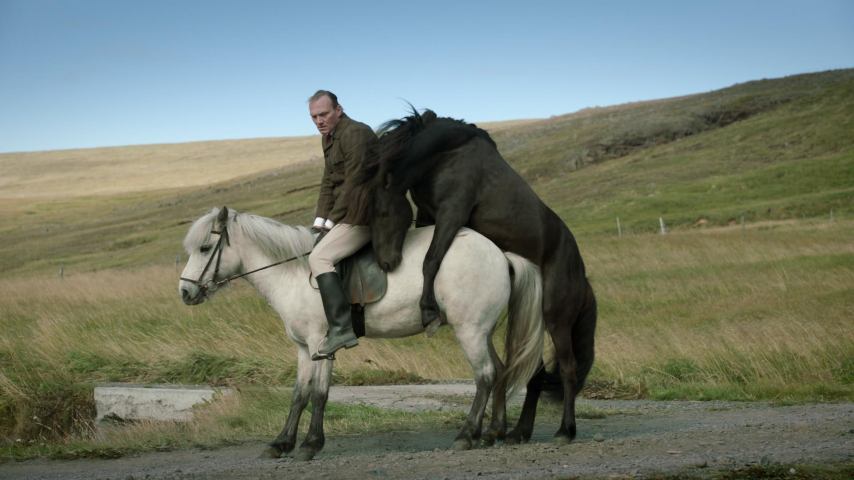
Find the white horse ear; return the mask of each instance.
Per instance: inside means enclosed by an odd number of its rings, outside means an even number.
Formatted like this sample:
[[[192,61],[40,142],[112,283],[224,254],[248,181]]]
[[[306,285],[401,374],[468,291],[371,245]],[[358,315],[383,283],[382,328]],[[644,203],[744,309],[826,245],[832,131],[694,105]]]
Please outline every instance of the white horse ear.
[[[224,224],[227,222],[229,213],[227,206],[223,206],[220,210],[217,219],[219,223]]]

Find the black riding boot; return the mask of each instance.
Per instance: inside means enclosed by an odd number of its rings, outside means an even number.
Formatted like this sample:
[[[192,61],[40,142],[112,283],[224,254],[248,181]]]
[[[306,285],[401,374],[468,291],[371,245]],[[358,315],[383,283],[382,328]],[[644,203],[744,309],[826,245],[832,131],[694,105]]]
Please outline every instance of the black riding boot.
[[[341,348],[351,348],[358,345],[358,340],[353,331],[351,315],[351,306],[347,297],[344,292],[343,286],[339,275],[335,272],[328,272],[317,276],[316,278],[328,324],[328,330],[326,338],[321,343],[316,354],[312,356],[312,360],[320,360],[334,357],[334,353]]]

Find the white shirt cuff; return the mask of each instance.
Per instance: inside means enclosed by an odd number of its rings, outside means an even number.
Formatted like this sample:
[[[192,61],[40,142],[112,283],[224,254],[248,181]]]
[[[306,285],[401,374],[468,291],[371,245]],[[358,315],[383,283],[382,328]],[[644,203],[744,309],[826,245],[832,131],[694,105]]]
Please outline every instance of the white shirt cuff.
[[[320,217],[316,217],[313,224],[313,228],[323,228],[325,220],[326,219],[324,219]]]
[[[327,230],[331,230],[335,225],[336,224],[332,221],[328,219],[326,220],[325,221],[324,226]]]

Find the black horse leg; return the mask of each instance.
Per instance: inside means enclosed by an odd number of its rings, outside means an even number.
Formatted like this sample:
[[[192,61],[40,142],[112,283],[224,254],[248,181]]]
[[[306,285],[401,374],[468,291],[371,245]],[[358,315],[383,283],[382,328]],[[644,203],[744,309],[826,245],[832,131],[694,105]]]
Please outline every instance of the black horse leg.
[[[436,216],[437,221],[432,240],[425,257],[423,267],[424,285],[419,305],[421,309],[423,327],[428,328],[429,335],[441,324],[439,308],[435,295],[434,282],[442,261],[453,241],[459,229],[463,227],[468,217],[468,211],[445,211]]]
[[[313,363],[308,356],[307,350],[305,353],[300,349],[299,353],[297,373],[297,379],[293,391],[291,408],[284,427],[280,434],[271,443],[263,456],[274,458],[278,458],[284,454],[290,453],[295,447],[299,423],[302,413],[307,405],[310,397],[310,385]]]
[[[416,213],[415,222],[415,227],[420,228],[426,226],[435,224],[435,221],[432,216],[427,213],[424,209],[418,208]]]
[[[545,376],[545,369],[542,364],[533,377],[528,381],[526,394],[521,414],[516,426],[511,432],[507,433],[505,440],[505,444],[516,444],[528,441],[532,435],[538,401],[542,390],[543,383]]]
[[[566,261],[548,263],[543,270],[544,290],[543,304],[545,324],[555,346],[555,355],[558,365],[564,394],[563,403],[563,417],[559,428],[555,435],[555,441],[559,443],[569,443],[576,435],[575,400],[579,388],[577,365],[573,344],[573,331],[581,310],[584,306],[587,295],[587,282],[581,273],[578,278],[573,279]]]
[[[560,427],[554,436],[555,442],[562,444],[570,443],[576,437],[576,431],[575,400],[578,393],[577,388],[577,375],[576,362],[571,347],[562,353],[561,348],[556,347],[556,351],[560,368],[561,378],[564,390],[563,414]]]

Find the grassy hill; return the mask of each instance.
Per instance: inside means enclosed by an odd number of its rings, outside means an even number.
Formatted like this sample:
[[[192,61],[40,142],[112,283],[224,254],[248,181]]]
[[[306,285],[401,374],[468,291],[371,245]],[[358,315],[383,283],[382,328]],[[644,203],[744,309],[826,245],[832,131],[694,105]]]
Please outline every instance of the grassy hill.
[[[745,216],[747,221],[827,216],[832,208],[837,213],[851,213],[854,193],[854,107],[854,72],[850,70],[751,82],[707,94],[585,111],[545,121],[537,127],[529,126],[517,135],[501,132],[498,139],[506,156],[536,185],[538,191],[578,232],[611,230],[617,216],[634,231],[653,230],[660,215],[674,225],[689,226],[701,219],[720,226]]]
[[[544,120],[497,126],[493,131],[501,152],[530,182],[546,202],[562,216],[577,235],[614,231],[617,216],[628,232],[654,231],[662,215],[669,226],[724,225],[732,222],[789,219],[849,215],[854,207],[854,80],[852,69],[745,83],[714,92],[664,100],[593,109]],[[58,152],[0,155],[5,181],[0,187],[0,240],[0,268],[7,272],[46,271],[64,266],[86,270],[144,265],[174,261],[187,223],[211,207],[224,204],[294,223],[310,222],[320,173],[319,157],[310,147],[312,136],[301,139],[268,139]],[[44,193],[46,189],[70,172],[68,188]],[[19,185],[6,172],[19,172],[23,183]],[[104,188],[93,186],[102,172]],[[127,188],[128,179],[136,179],[134,188]],[[89,178],[77,187],[78,177]],[[23,194],[29,185],[36,193]],[[270,169],[281,158],[282,167]]]
[[[854,77],[854,69],[743,83],[711,93],[585,110],[554,118],[487,125],[503,154],[576,234],[600,304],[596,363],[586,395],[664,398],[818,401],[854,400],[854,335],[850,327],[854,274]],[[240,385],[287,385],[294,377],[294,355],[280,322],[247,285],[236,284],[213,301],[194,308],[184,307],[176,293],[175,259],[190,222],[214,206],[224,205],[300,225],[312,221],[321,170],[315,137],[0,155],[0,365],[0,438],[53,439],[58,431],[108,446],[118,441],[114,436],[93,441],[87,433],[91,383],[102,381],[213,383]],[[336,381],[353,383],[468,377],[468,368],[449,331],[429,340],[365,341],[336,361]],[[130,435],[130,442],[214,443],[276,432],[283,418],[269,415],[270,406],[288,399],[264,394],[218,410],[187,432],[214,431],[213,438],[187,437],[179,430]],[[660,216],[668,224],[670,235],[656,235]],[[616,218],[620,218],[624,236],[617,237]],[[56,278],[61,265],[66,278]]]

